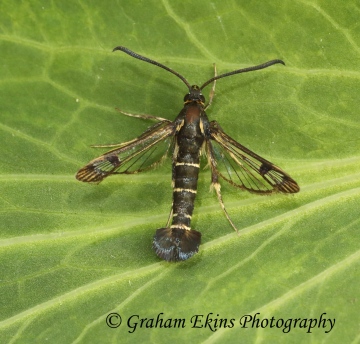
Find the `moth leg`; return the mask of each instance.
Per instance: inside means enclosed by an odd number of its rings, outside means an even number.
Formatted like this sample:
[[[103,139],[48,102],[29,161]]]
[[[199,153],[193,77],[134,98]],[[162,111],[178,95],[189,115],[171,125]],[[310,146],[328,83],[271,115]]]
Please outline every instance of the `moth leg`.
[[[172,171],[172,189],[174,188],[175,184],[175,161],[176,157],[175,154],[177,154],[177,152],[175,152],[178,148],[177,149],[177,144],[175,144],[174,154],[173,153]],[[170,212],[166,226],[167,228],[170,227],[170,221],[172,220],[173,214],[173,209],[174,197],[172,193],[172,203]]]
[[[173,216],[173,203],[172,201],[171,209],[169,214],[167,223],[165,227],[167,228],[170,227],[170,222]]]
[[[222,198],[221,191],[221,186],[218,180],[218,173],[216,167],[216,161],[213,153],[213,149],[210,141],[207,141],[207,151],[208,163],[211,168],[211,184],[210,189],[214,188],[216,192],[219,202],[224,212],[227,219],[235,231],[239,234],[238,230],[232,221],[226,209]]]
[[[160,117],[146,114],[132,114],[124,111],[117,108],[115,109],[122,114],[130,117],[134,117],[138,118],[147,119],[158,121],[162,121],[171,122],[170,120]]]
[[[227,219],[235,231],[236,231],[238,235],[240,233],[232,221],[225,207],[223,200],[222,201],[221,190],[220,192],[221,187],[220,183],[216,182],[211,184],[211,187],[215,188],[219,202],[224,212]]]
[[[213,85],[211,89],[209,97],[209,101],[207,105],[204,108],[204,110],[207,110],[210,106],[214,97],[215,93],[216,80],[214,80]],[[214,70],[215,78],[217,75],[216,64],[214,62]]]

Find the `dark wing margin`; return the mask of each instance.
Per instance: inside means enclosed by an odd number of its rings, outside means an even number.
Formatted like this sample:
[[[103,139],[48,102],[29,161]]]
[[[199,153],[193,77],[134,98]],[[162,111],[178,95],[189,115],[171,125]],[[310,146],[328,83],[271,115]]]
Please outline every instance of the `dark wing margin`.
[[[172,137],[175,132],[175,126],[173,122],[167,120],[159,122],[148,128],[145,132],[135,139],[127,142],[116,145],[103,145],[100,147],[116,147],[91,161],[77,172],[76,177],[79,181],[99,183],[108,176],[114,174],[132,174],[147,170],[159,164],[166,156],[173,141]]]
[[[268,194],[276,192],[289,193],[297,193],[300,189],[297,183],[285,172],[281,169],[240,144],[225,133],[215,120],[210,123],[210,131],[211,139],[214,143],[208,139],[209,151],[212,159],[216,160],[216,173],[226,181],[236,187],[255,193],[264,194]]]

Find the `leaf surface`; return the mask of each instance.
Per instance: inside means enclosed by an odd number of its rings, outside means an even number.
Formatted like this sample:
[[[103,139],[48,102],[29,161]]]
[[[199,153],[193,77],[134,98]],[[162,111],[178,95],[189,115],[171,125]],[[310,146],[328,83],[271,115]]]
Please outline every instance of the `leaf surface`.
[[[360,9],[356,2],[300,1],[273,1],[268,3],[253,1],[199,1],[191,3],[170,1],[128,2],[33,2],[3,2],[0,17],[0,144],[0,243],[1,279],[0,335],[3,342],[21,343],[176,342],[257,342],[296,343],[305,342],[354,343],[359,341],[359,206],[360,202],[359,75],[358,69],[360,37],[358,21]],[[230,77],[217,81],[215,100],[207,112],[210,120],[217,120],[226,133],[250,149],[284,169],[300,184],[301,192],[295,195],[255,196],[222,184],[222,192],[226,207],[240,234],[235,233],[225,218],[214,192],[208,193],[210,179],[209,168],[201,170],[192,227],[202,233],[200,252],[185,263],[171,264],[159,260],[150,247],[156,229],[165,226],[171,203],[171,160],[153,171],[135,175],[111,177],[99,185],[80,184],[74,177],[76,171],[104,150],[89,145],[122,142],[136,138],[153,123],[120,115],[114,108],[172,119],[179,113],[186,90],[182,82],[171,74],[119,52],[111,52],[116,45],[122,45],[168,66],[186,77],[191,84],[201,84],[213,76],[213,62],[222,73],[279,58],[285,61],[286,67],[279,65],[260,71]],[[259,319],[317,319],[321,316],[337,320],[329,334],[329,325],[312,329],[295,327],[286,335],[283,326],[243,329],[238,322],[243,315],[258,313]],[[160,312],[163,319],[185,319],[185,328],[151,328]],[[110,329],[104,320],[111,311],[122,315],[122,325],[117,329]],[[233,328],[217,325],[220,319],[234,320]],[[139,318],[155,319],[141,326]],[[214,320],[205,327],[207,315]],[[206,98],[211,90],[208,86],[204,91]]]

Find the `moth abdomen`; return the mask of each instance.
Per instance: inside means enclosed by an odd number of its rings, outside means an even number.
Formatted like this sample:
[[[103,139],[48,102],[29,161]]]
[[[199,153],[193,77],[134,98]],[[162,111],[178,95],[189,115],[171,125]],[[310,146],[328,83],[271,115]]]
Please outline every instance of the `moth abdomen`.
[[[173,262],[186,260],[188,259],[198,252],[201,239],[201,233],[195,230],[182,228],[179,226],[175,226],[173,225],[169,228],[161,228],[156,231],[153,241],[153,248],[158,256],[163,259],[167,261],[173,261]]]

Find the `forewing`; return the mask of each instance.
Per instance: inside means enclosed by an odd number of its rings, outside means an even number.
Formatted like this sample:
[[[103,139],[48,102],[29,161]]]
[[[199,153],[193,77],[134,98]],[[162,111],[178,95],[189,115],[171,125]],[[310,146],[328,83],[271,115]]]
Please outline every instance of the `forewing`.
[[[234,140],[225,133],[216,121],[210,122],[210,132],[212,141],[208,141],[209,148],[212,159],[216,160],[216,173],[229,183],[237,187],[256,193],[261,193],[265,194],[274,192],[295,193],[300,190],[298,185],[288,174],[278,167],[254,153]]]
[[[147,129],[142,135],[135,139],[118,145],[113,149],[98,157],[91,161],[77,172],[76,177],[79,180],[85,182],[93,182],[98,183],[111,174],[128,174],[137,173],[151,168],[162,161],[166,156],[173,141],[173,137],[175,130],[175,126],[173,122],[165,120],[158,123]],[[113,147],[116,145],[109,145],[101,147]]]

